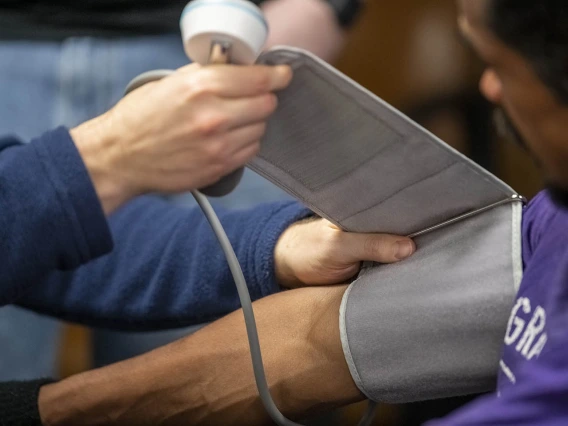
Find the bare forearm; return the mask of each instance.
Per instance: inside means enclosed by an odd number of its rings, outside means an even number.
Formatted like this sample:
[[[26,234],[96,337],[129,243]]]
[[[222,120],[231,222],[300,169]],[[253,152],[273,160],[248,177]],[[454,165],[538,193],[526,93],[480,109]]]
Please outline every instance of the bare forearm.
[[[362,398],[350,375],[342,350],[339,332],[339,308],[345,287],[312,287],[281,293],[256,302],[254,307],[269,387],[276,404],[285,415],[295,419],[310,413],[356,401]],[[207,417],[189,424],[202,425],[257,425],[272,424],[265,411],[259,398],[254,379],[242,313],[239,311],[196,333],[194,344],[203,346],[201,351],[210,352],[202,372],[207,379],[207,385],[202,388],[210,403],[206,411]]]
[[[328,62],[332,62],[336,59],[344,44],[345,35],[332,9],[326,1],[322,0],[270,0],[262,4],[262,8],[270,26],[270,32],[267,46],[272,47],[276,45],[289,45],[302,48],[310,51]]]
[[[132,360],[83,374],[57,384],[44,387],[40,396],[40,410],[45,424],[53,426],[77,424],[92,425],[151,425],[155,424],[172,425],[260,425],[271,424],[256,391],[242,314],[239,310],[187,338]],[[338,327],[339,307],[344,287],[329,288],[311,288],[291,291],[267,298],[255,303],[255,311],[269,386],[278,407],[288,416],[299,417],[311,412],[356,401],[362,398],[351,378],[342,353]]]

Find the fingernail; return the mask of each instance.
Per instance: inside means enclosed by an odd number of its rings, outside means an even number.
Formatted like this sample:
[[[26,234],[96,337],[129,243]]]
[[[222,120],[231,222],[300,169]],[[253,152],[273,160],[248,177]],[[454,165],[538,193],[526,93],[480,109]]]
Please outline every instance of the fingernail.
[[[397,247],[396,248],[396,255],[395,253],[396,258],[400,260],[405,259],[411,255],[412,255],[414,251],[414,247],[412,243],[409,241],[400,241],[396,243]]]
[[[290,66],[286,65],[280,65],[275,67],[278,75],[278,78],[287,82],[292,79],[292,70]]]

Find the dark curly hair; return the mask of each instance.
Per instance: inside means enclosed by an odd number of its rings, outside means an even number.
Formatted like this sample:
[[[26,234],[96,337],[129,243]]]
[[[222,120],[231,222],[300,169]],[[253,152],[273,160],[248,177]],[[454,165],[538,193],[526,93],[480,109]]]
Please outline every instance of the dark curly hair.
[[[489,27],[494,34],[506,44],[517,51],[528,60],[539,77],[553,93],[559,102],[568,105],[568,0],[490,0],[487,13]]]

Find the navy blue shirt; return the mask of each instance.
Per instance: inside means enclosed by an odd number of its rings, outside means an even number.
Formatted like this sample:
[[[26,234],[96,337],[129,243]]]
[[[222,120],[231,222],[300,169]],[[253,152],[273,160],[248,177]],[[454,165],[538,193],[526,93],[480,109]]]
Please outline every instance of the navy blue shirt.
[[[25,145],[14,138],[0,138],[0,306],[12,303],[63,319],[90,325],[124,329],[153,329],[183,326],[212,320],[239,307],[238,297],[226,260],[210,227],[200,210],[174,206],[158,197],[138,197],[106,218],[84,164],[67,130],[60,127]],[[278,291],[273,264],[273,251],[279,236],[290,224],[309,215],[309,211],[293,201],[260,206],[249,211],[217,212],[241,263],[253,300]]]

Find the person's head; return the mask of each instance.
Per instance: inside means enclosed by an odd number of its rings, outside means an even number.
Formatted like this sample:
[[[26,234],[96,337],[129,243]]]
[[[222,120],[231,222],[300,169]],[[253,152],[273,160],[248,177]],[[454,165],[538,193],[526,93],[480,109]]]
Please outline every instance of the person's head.
[[[568,206],[568,2],[564,0],[458,0],[460,11],[459,22],[462,33],[471,43],[487,67],[480,81],[480,88],[485,97],[503,110],[507,119],[503,121],[509,124],[509,130],[528,150],[545,173],[545,177],[554,194]]]

